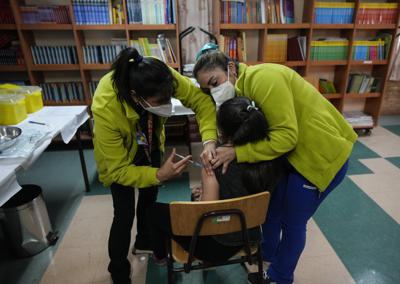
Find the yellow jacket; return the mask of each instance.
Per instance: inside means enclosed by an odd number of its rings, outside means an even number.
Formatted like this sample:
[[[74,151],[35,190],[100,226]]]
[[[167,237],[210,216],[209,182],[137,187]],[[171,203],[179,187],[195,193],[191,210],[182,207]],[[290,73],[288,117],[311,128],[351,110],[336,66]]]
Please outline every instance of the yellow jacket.
[[[352,128],[337,109],[330,103],[310,84],[297,73],[291,69],[282,65],[274,64],[262,64],[248,67],[240,63],[238,78],[235,85],[237,95],[249,97],[261,108],[269,124],[269,134],[270,140],[265,139],[256,143],[250,143],[242,146],[234,147],[238,162],[248,162],[252,163],[266,160],[270,160],[287,153],[289,161],[294,168],[322,191],[326,189],[338,171],[349,157],[357,137]]]
[[[107,187],[113,183],[140,188],[156,185],[160,182],[156,179],[156,173],[158,169],[148,166],[135,166],[133,162],[138,146],[136,138],[136,128],[139,121],[139,115],[125,102],[121,103],[118,99],[114,88],[112,84],[112,72],[108,72],[100,81],[95,93],[91,107],[94,119],[94,156],[97,166],[100,181]],[[215,107],[211,97],[206,95],[187,78],[181,75],[171,67],[170,69],[178,83],[178,85],[175,95],[184,105],[190,108],[196,113],[196,117],[200,127],[200,131],[203,141],[211,139],[216,139],[216,118]],[[164,127],[165,119],[160,119],[161,123],[155,131],[160,138],[160,149],[163,153],[165,140]]]

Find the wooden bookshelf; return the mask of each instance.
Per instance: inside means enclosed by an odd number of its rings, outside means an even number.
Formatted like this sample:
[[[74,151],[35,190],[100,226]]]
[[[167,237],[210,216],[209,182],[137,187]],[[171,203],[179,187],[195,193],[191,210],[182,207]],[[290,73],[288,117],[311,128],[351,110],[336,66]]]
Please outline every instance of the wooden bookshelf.
[[[89,85],[93,78],[92,71],[101,72],[105,73],[111,68],[111,64],[86,64],[84,61],[83,46],[85,46],[86,31],[96,32],[100,33],[103,31],[115,31],[124,34],[128,45],[130,39],[139,35],[143,37],[153,38],[155,34],[166,32],[168,38],[173,38],[176,43],[173,47],[177,61],[177,63],[168,64],[171,68],[180,69],[179,31],[179,13],[175,12],[175,24],[146,25],[140,24],[127,24],[128,18],[126,0],[122,0],[122,11],[126,23],[120,24],[77,24],[73,13],[72,0],[67,2],[71,24],[58,24],[54,23],[32,24],[24,24],[20,15],[19,6],[29,4],[23,0],[9,0],[10,5],[15,19],[15,24],[0,24],[0,30],[15,30],[20,40],[22,53],[26,63],[22,65],[0,65],[0,72],[26,72],[29,78],[30,84],[35,85],[45,82],[45,72],[50,72],[71,71],[79,74],[79,81],[82,82],[84,100],[63,102],[49,101],[44,101],[45,105],[91,105],[91,95]],[[59,31],[70,31],[77,51],[78,64],[34,64],[31,52],[31,46],[36,45],[35,38],[35,31]],[[175,0],[175,11],[178,11],[178,0]],[[28,3],[35,6],[35,2],[31,3]],[[41,5],[39,1],[36,5]],[[119,35],[118,38],[124,38]],[[149,35],[145,35],[147,31]]]
[[[62,102],[48,101],[44,101],[44,104],[48,106],[67,106],[82,105],[86,105],[86,102],[84,101],[75,100],[75,101]]]
[[[339,111],[343,111],[348,99],[361,99],[365,101],[364,106],[364,112],[372,116],[376,125],[379,117],[383,96],[386,89],[386,85],[389,69],[389,64],[391,61],[396,40],[395,36],[397,26],[394,24],[358,24],[358,20],[360,16],[360,3],[369,2],[365,0],[354,0],[355,6],[352,23],[344,24],[319,24],[315,23],[315,3],[319,0],[304,0],[303,17],[300,22],[290,24],[268,23],[268,2],[269,1],[265,1],[266,13],[265,17],[267,22],[263,23],[246,24],[226,23],[221,23],[221,4],[222,0],[213,1],[212,14],[212,30],[215,35],[221,35],[228,36],[233,34],[237,31],[254,30],[258,30],[258,52],[256,60],[252,58],[245,63],[249,65],[267,62],[265,49],[267,48],[268,34],[281,34],[286,33],[291,35],[295,34],[307,37],[307,44],[306,48],[307,54],[305,61],[288,61],[279,63],[290,67],[294,69],[301,75],[305,77],[316,75],[319,77],[320,72],[330,72],[333,76],[333,81],[338,93],[330,94],[323,94]],[[379,31],[383,31],[392,35],[392,41],[389,54],[385,60],[357,61],[352,58],[354,41],[360,39],[359,35],[369,34],[376,35]],[[311,41],[324,35],[329,36],[331,33],[333,37],[339,37],[347,38],[349,42],[349,46],[346,58],[342,60],[316,61],[311,59]],[[364,69],[374,77],[378,78],[382,78],[381,86],[379,92],[371,93],[347,93],[347,86],[349,82],[349,76],[354,71],[359,72],[359,68]],[[398,20],[400,12],[400,0],[393,1],[385,1],[399,3]]]

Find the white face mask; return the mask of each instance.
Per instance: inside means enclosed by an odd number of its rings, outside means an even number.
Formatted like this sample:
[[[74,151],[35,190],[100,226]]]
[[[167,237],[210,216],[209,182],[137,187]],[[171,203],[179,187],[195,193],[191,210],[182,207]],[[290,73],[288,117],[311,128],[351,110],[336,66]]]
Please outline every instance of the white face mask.
[[[169,103],[157,106],[151,106],[146,100],[142,98],[143,100],[147,105],[148,106],[142,106],[145,110],[150,112],[156,115],[163,117],[170,117],[172,114],[172,104],[171,102]]]
[[[211,89],[210,91],[211,95],[215,101],[217,110],[218,110],[221,104],[230,99],[235,97],[235,89],[234,85],[230,82],[229,77],[229,66],[228,68],[228,77],[227,81],[223,83],[218,86]]]

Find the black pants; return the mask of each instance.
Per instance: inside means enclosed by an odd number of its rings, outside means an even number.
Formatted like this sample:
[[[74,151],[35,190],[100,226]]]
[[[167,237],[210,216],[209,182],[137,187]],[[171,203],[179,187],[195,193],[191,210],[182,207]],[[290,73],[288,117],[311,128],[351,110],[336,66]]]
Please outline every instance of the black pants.
[[[127,258],[129,251],[131,236],[131,231],[135,215],[135,193],[134,188],[120,185],[115,183],[111,185],[111,190],[113,202],[114,214],[113,222],[110,231],[108,246],[110,261],[108,269],[113,275],[117,274],[121,277],[129,277],[131,267]],[[138,234],[136,240],[139,241],[148,240],[150,230],[146,222],[146,215],[147,209],[155,203],[158,191],[158,187],[148,187],[150,188],[139,189],[139,193],[137,213],[137,228]]]
[[[151,207],[149,208],[148,217],[152,233],[150,234],[153,245],[154,253],[156,257],[161,259],[166,257],[166,243],[171,237],[183,247],[187,251],[189,251],[191,237],[181,236],[172,236],[171,222],[169,210],[169,204],[160,203],[156,203]],[[223,261],[228,259],[237,253],[243,246],[226,246],[219,243],[213,238],[209,236],[200,236],[194,254],[196,258],[208,262]]]

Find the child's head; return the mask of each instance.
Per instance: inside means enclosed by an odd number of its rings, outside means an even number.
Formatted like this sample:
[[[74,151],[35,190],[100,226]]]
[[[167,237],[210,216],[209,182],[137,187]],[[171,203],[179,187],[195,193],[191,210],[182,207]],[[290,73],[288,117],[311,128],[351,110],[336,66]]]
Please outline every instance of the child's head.
[[[248,143],[257,141],[268,137],[268,124],[263,113],[258,108],[255,103],[246,97],[236,97],[226,101],[220,107],[217,114],[217,121],[218,127],[223,143],[231,143],[234,145],[242,145]]]

